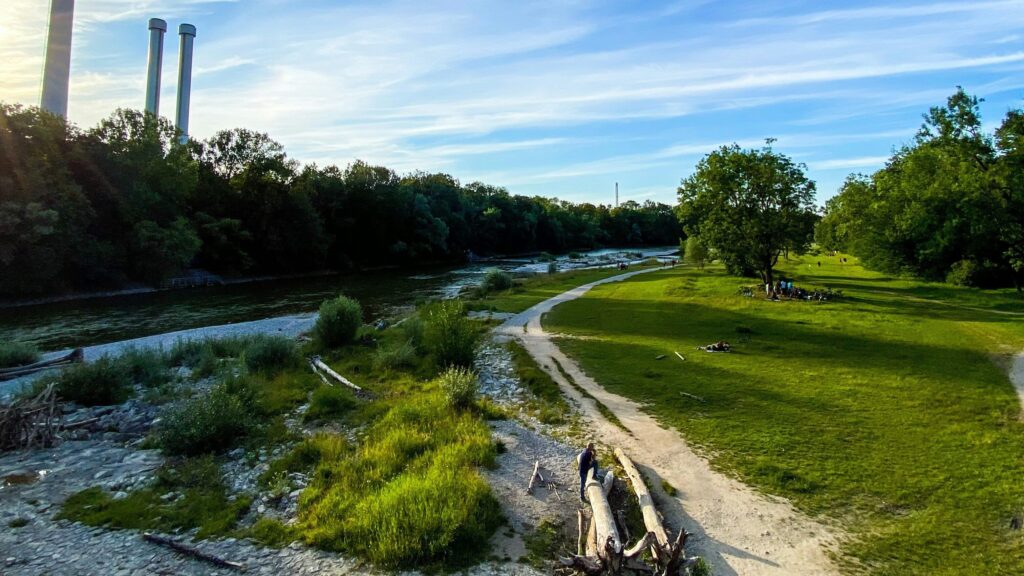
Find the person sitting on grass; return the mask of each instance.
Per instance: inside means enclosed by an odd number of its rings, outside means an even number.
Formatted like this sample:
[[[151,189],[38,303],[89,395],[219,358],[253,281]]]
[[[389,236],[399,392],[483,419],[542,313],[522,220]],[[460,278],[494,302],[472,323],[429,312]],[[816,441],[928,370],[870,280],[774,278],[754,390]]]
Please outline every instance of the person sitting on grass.
[[[585,487],[590,470],[593,470],[594,477],[597,478],[597,466],[596,451],[593,442],[588,442],[586,448],[581,452],[577,456],[578,469],[580,477],[580,501],[585,503]]]

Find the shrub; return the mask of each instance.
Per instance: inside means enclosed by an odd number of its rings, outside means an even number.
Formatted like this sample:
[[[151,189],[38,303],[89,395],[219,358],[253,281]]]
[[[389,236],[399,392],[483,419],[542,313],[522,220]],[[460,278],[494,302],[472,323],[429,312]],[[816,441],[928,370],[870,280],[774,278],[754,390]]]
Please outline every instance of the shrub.
[[[359,302],[344,296],[340,296],[332,300],[325,301],[320,308],[314,331],[322,344],[329,347],[343,345],[353,341],[362,325],[362,310]]]
[[[353,394],[345,388],[333,386],[322,386],[313,391],[309,406],[303,418],[308,421],[336,418],[343,416],[356,406],[357,402]]]
[[[952,265],[946,277],[946,282],[954,285],[971,287],[977,285],[977,278],[979,271],[979,267],[976,262],[969,260],[960,260]]]
[[[254,428],[254,421],[250,410],[239,397],[230,393],[226,386],[220,385],[204,394],[166,409],[156,431],[156,442],[166,453],[176,455],[195,455],[219,452],[231,447]]]
[[[507,272],[497,269],[490,269],[485,274],[481,286],[481,290],[485,293],[508,290],[513,286],[513,280],[511,275]]]
[[[478,391],[478,383],[477,376],[471,369],[453,366],[445,370],[438,379],[439,384],[449,405],[454,408],[466,408],[473,404]]]
[[[425,352],[424,343],[424,335],[425,325],[421,317],[417,314],[409,317],[400,324],[399,328],[406,339],[418,352]]]
[[[577,260],[582,258],[583,257],[581,253],[575,251],[568,253],[568,257],[571,259]]]
[[[131,378],[127,363],[118,361],[108,356],[104,356],[91,363],[76,364],[64,370],[57,379],[56,391],[61,398],[86,406],[109,405],[125,401],[131,394]]]
[[[7,368],[27,365],[38,361],[40,357],[38,349],[31,344],[19,342],[8,342],[4,343],[0,343],[0,368]]]
[[[416,349],[410,340],[400,343],[387,344],[378,348],[373,355],[373,366],[375,370],[383,370],[401,367],[413,366],[416,362]]]
[[[252,340],[242,354],[244,364],[249,371],[256,372],[272,373],[285,368],[293,367],[299,364],[300,360],[295,341],[287,337],[276,335],[260,335]]]
[[[132,347],[123,352],[118,361],[124,364],[132,382],[148,387],[155,387],[170,381],[172,377],[168,357],[162,350],[149,348],[138,348]]]
[[[553,255],[547,252],[542,252],[537,259],[540,262],[551,262],[557,259]]]
[[[445,367],[452,365],[461,366],[472,366],[479,336],[478,332],[470,319],[466,317],[464,304],[457,301],[444,301],[425,310],[424,342],[438,366]]]

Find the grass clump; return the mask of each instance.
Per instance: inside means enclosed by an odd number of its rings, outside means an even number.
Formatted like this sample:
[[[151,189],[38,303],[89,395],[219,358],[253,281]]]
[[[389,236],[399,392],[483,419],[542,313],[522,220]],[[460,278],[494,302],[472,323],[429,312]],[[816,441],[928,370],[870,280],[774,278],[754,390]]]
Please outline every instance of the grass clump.
[[[168,356],[161,349],[131,347],[124,351],[117,360],[125,365],[131,381],[149,388],[157,387],[171,381],[172,375],[170,370],[171,366]]]
[[[525,558],[526,563],[540,570],[548,569],[558,556],[567,552],[566,539],[562,522],[548,519],[544,519],[533,531],[523,536],[524,545],[527,551]]]
[[[332,300],[324,301],[319,310],[319,315],[314,328],[314,332],[322,345],[328,347],[335,347],[350,343],[354,341],[362,324],[362,310],[360,304],[355,300],[342,295]]]
[[[17,342],[0,343],[0,368],[8,368],[22,366],[37,362],[40,358],[40,354],[37,348],[33,345],[27,343]]]
[[[538,420],[545,424],[560,424],[565,422],[570,408],[563,396],[558,385],[547,372],[540,368],[526,350],[518,342],[513,340],[508,343],[516,373],[520,381],[534,396],[533,411]]]
[[[373,358],[373,366],[375,370],[389,370],[399,368],[415,366],[417,359],[417,354],[416,349],[411,339],[401,342],[394,342],[381,345],[374,353]]]
[[[240,336],[236,337],[177,340],[168,354],[169,363],[173,366],[184,366],[192,370],[193,378],[203,378],[215,374],[221,367],[225,360],[240,357],[253,341],[254,336]]]
[[[254,429],[255,421],[251,410],[244,400],[230,391],[228,385],[220,384],[206,393],[165,409],[160,423],[156,426],[155,437],[156,443],[165,453],[173,455],[194,455],[214,453],[230,448]]]
[[[86,406],[96,406],[118,404],[128,399],[132,392],[131,374],[127,363],[104,355],[94,362],[76,364],[66,369],[57,376],[56,392],[62,399]]]
[[[304,415],[306,421],[337,419],[349,413],[357,404],[356,398],[348,389],[335,386],[321,386],[313,391],[308,409]]]
[[[497,269],[489,269],[485,274],[480,286],[480,290],[484,294],[509,290],[513,285],[513,279],[510,273]]]
[[[451,366],[439,376],[438,382],[449,406],[456,409],[464,409],[474,404],[478,392],[478,377],[471,369],[461,367]]]
[[[197,529],[196,539],[230,534],[235,527],[239,518],[250,508],[251,500],[246,497],[230,499],[218,465],[210,456],[180,460],[162,467],[158,472],[153,486],[130,493],[123,499],[115,500],[111,494],[98,486],[86,489],[67,498],[57,518],[80,522],[87,525],[140,530],[156,530],[166,532]],[[164,498],[169,493],[179,494],[177,498]]]
[[[299,539],[299,535],[298,531],[276,519],[264,517],[258,520],[249,528],[244,532],[244,536],[266,546],[277,548],[282,548]]]
[[[321,440],[296,450],[291,462],[301,462],[314,457],[318,459],[312,481],[300,498],[300,527],[306,542],[324,548],[356,554],[384,568],[461,567],[485,555],[489,539],[502,520],[499,506],[476,467],[495,465],[495,448],[486,425],[470,411],[457,411],[449,406],[436,381],[425,386],[408,384],[401,395],[393,397],[386,411],[372,419],[357,449],[343,448],[326,453]]]
[[[242,354],[243,361],[247,369],[252,372],[273,373],[296,366],[301,362],[295,341],[287,337],[276,335],[258,335],[247,345]]]
[[[451,300],[438,303],[428,307],[422,313],[424,317],[424,344],[433,357],[436,364],[441,367],[454,366],[469,367],[473,365],[480,334],[479,330],[466,315],[466,308],[462,302]]]

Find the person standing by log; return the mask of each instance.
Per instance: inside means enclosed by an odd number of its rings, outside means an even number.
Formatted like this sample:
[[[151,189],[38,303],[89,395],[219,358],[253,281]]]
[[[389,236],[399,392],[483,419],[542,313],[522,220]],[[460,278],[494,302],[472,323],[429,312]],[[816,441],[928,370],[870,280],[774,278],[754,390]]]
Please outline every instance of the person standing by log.
[[[585,503],[585,487],[589,471],[593,469],[596,478],[597,472],[597,466],[596,451],[593,442],[588,442],[586,447],[577,457],[579,476],[580,474],[580,501]]]

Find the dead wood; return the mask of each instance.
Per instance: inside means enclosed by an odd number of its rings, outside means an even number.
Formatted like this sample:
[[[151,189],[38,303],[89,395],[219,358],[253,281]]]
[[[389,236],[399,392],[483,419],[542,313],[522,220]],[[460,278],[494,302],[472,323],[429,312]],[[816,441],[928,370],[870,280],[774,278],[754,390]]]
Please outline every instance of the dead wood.
[[[186,545],[175,540],[150,533],[145,531],[142,536],[145,540],[159,545],[168,547],[184,555],[213,564],[220,567],[230,568],[242,571],[247,570],[244,564],[223,559],[201,551],[193,547]]]

